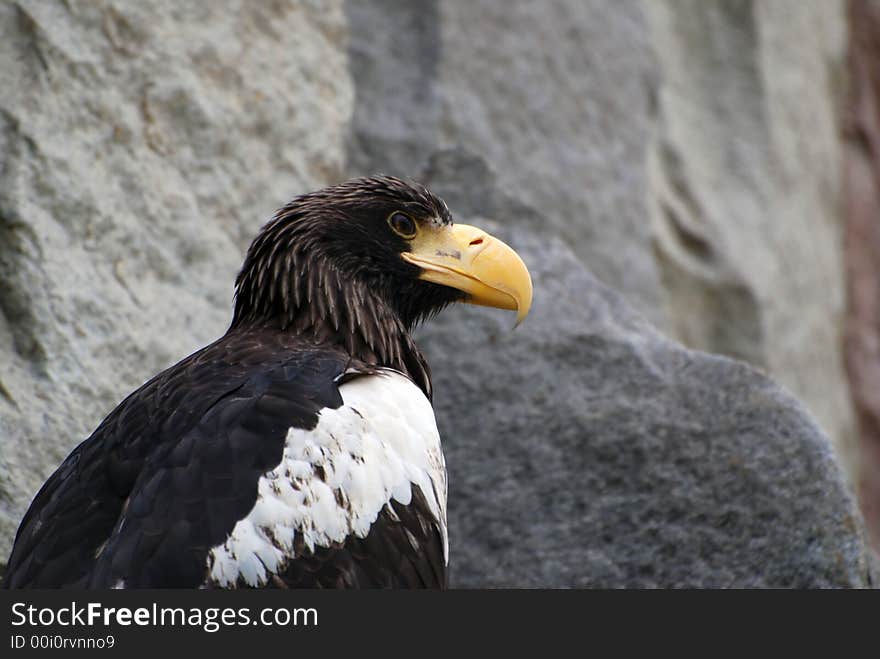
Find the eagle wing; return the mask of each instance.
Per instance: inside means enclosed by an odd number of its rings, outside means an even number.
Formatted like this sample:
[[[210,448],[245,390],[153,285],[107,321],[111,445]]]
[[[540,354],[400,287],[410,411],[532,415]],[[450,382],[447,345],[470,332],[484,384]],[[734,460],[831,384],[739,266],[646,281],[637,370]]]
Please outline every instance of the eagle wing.
[[[418,419],[411,438],[407,412],[396,407],[389,437],[384,416],[370,418],[389,396],[369,400],[370,389],[390,379],[410,394],[400,374],[347,374],[348,358],[336,352],[265,345],[252,337],[246,345],[214,344],[154,378],[124,401],[63,463],[37,495],[20,526],[4,581],[4,587],[297,587],[446,586],[445,479],[434,421],[430,414],[427,448],[423,445],[426,419]],[[345,402],[347,388],[366,396],[357,409]]]

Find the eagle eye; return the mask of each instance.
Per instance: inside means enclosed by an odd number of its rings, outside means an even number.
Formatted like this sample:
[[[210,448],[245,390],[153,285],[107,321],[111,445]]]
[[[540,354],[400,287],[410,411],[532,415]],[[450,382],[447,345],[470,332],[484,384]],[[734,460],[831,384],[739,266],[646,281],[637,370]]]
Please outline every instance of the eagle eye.
[[[395,211],[388,217],[388,223],[394,232],[406,239],[410,239],[416,236],[416,225],[413,219],[405,213],[399,211]]]

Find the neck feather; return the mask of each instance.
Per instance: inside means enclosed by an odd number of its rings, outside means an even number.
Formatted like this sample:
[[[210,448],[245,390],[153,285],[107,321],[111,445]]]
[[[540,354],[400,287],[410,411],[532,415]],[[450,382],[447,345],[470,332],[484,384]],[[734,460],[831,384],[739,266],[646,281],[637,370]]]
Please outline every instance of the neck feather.
[[[263,258],[249,256],[236,282],[235,309],[230,331],[252,326],[269,326],[312,340],[318,345],[340,348],[357,360],[371,366],[389,367],[407,374],[431,398],[431,380],[428,365],[403,322],[388,304],[364,283],[356,279],[344,278],[329,259],[322,258],[316,250],[298,249],[293,245],[280,256],[277,249]]]

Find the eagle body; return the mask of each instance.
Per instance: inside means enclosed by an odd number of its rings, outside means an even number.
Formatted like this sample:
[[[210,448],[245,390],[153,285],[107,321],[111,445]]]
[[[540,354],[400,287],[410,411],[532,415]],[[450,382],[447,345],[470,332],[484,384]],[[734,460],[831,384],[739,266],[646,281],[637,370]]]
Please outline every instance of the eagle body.
[[[446,521],[446,471],[430,401],[409,379],[395,371],[388,370],[346,382],[339,387],[343,405],[323,410],[315,428],[288,430],[280,464],[259,479],[257,502],[246,518],[239,520],[224,544],[209,551],[210,583],[225,587],[243,584],[250,586],[265,585],[275,573],[288,583],[313,585],[314,574],[297,567],[293,574],[288,574],[286,557],[295,549],[299,555],[315,553],[316,548],[346,547],[346,552],[375,557],[367,567],[360,561],[336,561],[329,583],[334,585],[443,586],[447,548]]]
[[[430,371],[408,331],[414,323],[456,300],[516,308],[482,286],[496,287],[494,266],[478,265],[458,288],[432,270],[444,265],[432,256],[453,223],[444,204],[424,189],[390,177],[363,178],[295,199],[265,226],[252,244],[236,283],[236,304],[232,325],[224,336],[148,381],[119,404],[87,439],[72,452],[38,492],[19,527],[3,584],[7,588],[244,588],[445,587],[447,582],[446,469],[431,402]]]

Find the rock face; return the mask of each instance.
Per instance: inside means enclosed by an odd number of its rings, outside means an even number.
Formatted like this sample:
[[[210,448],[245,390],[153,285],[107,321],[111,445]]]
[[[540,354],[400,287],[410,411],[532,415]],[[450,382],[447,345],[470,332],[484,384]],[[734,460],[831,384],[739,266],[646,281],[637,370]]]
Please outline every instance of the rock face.
[[[841,187],[840,111],[844,98],[846,31],[845,4],[821,0],[713,2],[671,0],[645,3],[662,75],[654,140],[650,152],[650,204],[657,257],[672,334],[688,346],[744,359],[767,371],[805,402],[832,438],[849,474],[854,477],[858,466],[857,432],[842,356],[846,286],[843,259],[843,209]]]
[[[650,91],[655,74],[654,59],[640,5],[634,2],[617,3],[612,11],[604,1],[564,0],[547,4],[527,0],[401,3],[391,0],[375,3],[348,2],[352,75],[357,89],[349,171],[421,172],[435,150],[462,146],[483,156],[505,187],[516,189],[520,200],[543,211],[541,228],[562,236],[596,275],[619,290],[659,327],[666,324],[659,278],[651,251],[651,228],[647,218],[645,145],[650,136]]]
[[[837,210],[834,67],[844,45],[842,14],[821,1],[778,8],[777,3],[495,2],[206,3],[185,10],[170,2],[108,3],[88,8],[18,0],[0,7],[0,106],[0,553],[5,557],[21,513],[44,478],[123,396],[154,373],[220,334],[228,321],[232,282],[248,239],[276,207],[297,193],[352,175],[382,171],[421,179],[444,197],[460,220],[488,225],[522,253],[536,280],[534,312],[516,333],[503,313],[463,307],[450,310],[419,332],[434,372],[437,414],[449,461],[453,586],[871,586],[875,578],[859,517],[829,440],[803,405],[760,373],[737,361],[690,350],[663,336],[663,331],[693,347],[747,359],[778,376],[802,399],[841,447],[850,439],[852,418],[836,346],[843,286]],[[804,145],[799,130],[816,136]]]
[[[263,3],[197,3],[183,7],[177,2],[70,4],[20,1],[0,4],[0,246],[0,555],[4,561],[24,509],[45,478],[124,396],[157,372],[225,332],[230,316],[232,284],[248,241],[283,199],[341,178],[352,94],[344,47],[345,24],[341,8],[330,3],[273,6]]]
[[[841,7],[823,2],[790,4],[752,2],[618,3],[613,12],[604,4],[554,2],[552,10],[529,2],[428,3],[432,7],[375,11],[357,2],[348,3],[352,72],[357,91],[349,162],[351,174],[374,170],[418,172],[422,179],[442,182],[442,170],[461,183],[493,180],[516,201],[514,207],[475,187],[467,196],[454,184],[443,192],[455,211],[492,217],[504,224],[526,221],[533,231],[560,236],[592,273],[617,290],[654,324],[691,347],[744,359],[773,374],[804,400],[831,436],[851,478],[857,467],[854,420],[841,354],[844,281],[836,103],[842,102],[839,80],[845,57],[845,20]],[[447,417],[460,417],[439,398]],[[418,45],[419,57],[406,57]]]
[[[535,231],[541,215],[496,189],[491,176],[476,163],[448,152],[435,160],[430,186],[464,214],[462,220],[492,226],[480,215],[488,208],[508,219],[493,232],[504,235],[529,265],[535,285],[533,312],[521,327],[511,332],[511,318],[481,309],[453,308],[422,329],[420,336],[434,370],[435,402],[449,468],[452,585],[471,587],[866,587],[876,578],[860,530],[861,520],[827,439],[801,404],[766,377],[742,363],[686,349],[664,337],[614,293],[597,281],[560,239]]]
[[[464,3],[347,3],[352,73],[357,90],[349,171],[421,172],[435,150],[463,146],[483,157],[507,189],[516,190],[518,200],[542,211],[542,228],[562,237],[597,277],[617,290],[656,326],[690,347],[743,359],[767,371],[804,400],[830,436],[851,477],[858,469],[857,432],[841,351],[845,294],[838,105],[842,104],[847,30],[843,6],[827,2],[693,1],[603,3],[476,0]]]

